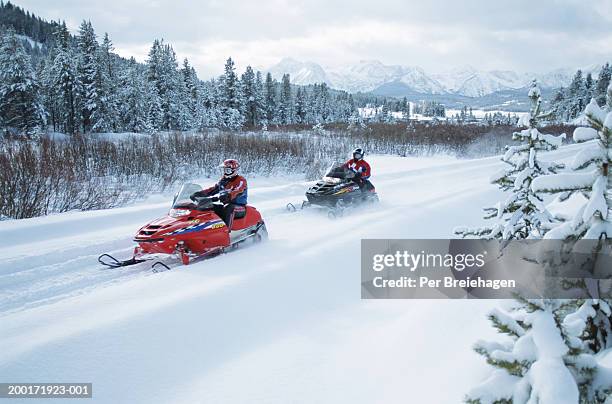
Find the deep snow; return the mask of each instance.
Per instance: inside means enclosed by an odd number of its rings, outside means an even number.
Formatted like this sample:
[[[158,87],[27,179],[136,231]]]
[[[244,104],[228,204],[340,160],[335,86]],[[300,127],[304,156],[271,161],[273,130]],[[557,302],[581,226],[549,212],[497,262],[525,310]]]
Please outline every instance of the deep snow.
[[[0,222],[0,380],[10,382],[93,382],[94,402],[148,403],[165,402],[408,402],[441,403],[460,402],[464,394],[487,374],[486,364],[470,348],[476,340],[494,337],[484,315],[497,303],[492,301],[365,301],[360,299],[360,238],[449,238],[455,225],[481,225],[481,207],[494,203],[500,194],[488,181],[489,175],[503,166],[498,157],[466,161],[447,158],[410,158],[372,156],[373,180],[383,202],[376,208],[332,221],[312,211],[286,213],[285,203],[300,201],[308,183],[295,179],[252,179],[249,199],[264,215],[271,238],[270,242],[155,275],[147,263],[118,270],[102,270],[95,260],[101,251],[128,257],[133,234],[141,225],[167,211],[170,197],[157,196],[131,207],[95,212],[73,212],[25,220]],[[576,152],[572,145],[552,154],[555,159],[568,158]]]

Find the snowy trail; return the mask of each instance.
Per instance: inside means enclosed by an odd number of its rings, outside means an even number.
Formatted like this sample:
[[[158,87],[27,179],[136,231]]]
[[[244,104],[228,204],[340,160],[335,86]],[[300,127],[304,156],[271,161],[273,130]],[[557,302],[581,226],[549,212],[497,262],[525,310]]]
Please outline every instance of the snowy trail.
[[[94,402],[406,402],[459,403],[465,391],[486,371],[482,361],[469,350],[475,340],[492,334],[483,315],[495,302],[469,301],[360,301],[359,247],[361,238],[447,238],[455,225],[481,223],[480,207],[492,203],[499,194],[486,178],[501,165],[498,158],[463,161],[446,158],[407,158],[374,156],[371,160],[375,170],[373,180],[383,200],[378,208],[331,221],[316,212],[285,213],[284,204],[301,200],[307,183],[288,179],[274,185],[267,179],[256,179],[251,183],[250,202],[261,210],[272,238],[268,244],[246,248],[172,271],[153,275],[147,263],[119,270],[102,270],[95,260],[101,251],[130,255],[132,235],[142,224],[166,212],[168,203],[156,198],[152,203],[99,212],[76,212],[41,218],[0,223],[0,236],[4,244],[0,251],[0,346],[9,348],[0,350],[0,376],[13,381],[85,381],[94,383]],[[571,145],[551,155],[561,160],[575,153]]]

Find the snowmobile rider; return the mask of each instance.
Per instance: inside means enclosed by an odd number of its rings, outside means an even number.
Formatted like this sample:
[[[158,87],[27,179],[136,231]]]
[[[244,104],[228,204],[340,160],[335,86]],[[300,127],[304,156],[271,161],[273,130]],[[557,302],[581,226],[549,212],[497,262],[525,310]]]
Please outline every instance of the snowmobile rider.
[[[223,171],[221,179],[213,186],[194,193],[190,196],[193,201],[196,197],[211,196],[218,195],[220,201],[224,205],[215,205],[214,210],[217,215],[223,220],[230,229],[233,221],[234,211],[237,206],[245,206],[247,203],[247,182],[245,178],[238,174],[239,162],[234,159],[226,159],[220,166]]]
[[[355,175],[352,180],[358,184],[361,192],[365,192],[373,189],[373,186],[369,180],[371,174],[371,170],[370,166],[363,158],[365,153],[362,148],[355,148],[352,153],[352,159],[348,160],[342,167],[349,169],[355,173]]]

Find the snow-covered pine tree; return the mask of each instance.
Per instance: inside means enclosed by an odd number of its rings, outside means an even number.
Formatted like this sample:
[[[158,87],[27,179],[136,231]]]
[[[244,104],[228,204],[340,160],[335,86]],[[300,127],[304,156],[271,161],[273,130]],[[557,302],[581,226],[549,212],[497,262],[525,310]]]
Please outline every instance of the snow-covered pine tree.
[[[122,71],[119,64],[117,55],[113,53],[114,47],[108,33],[105,33],[102,42],[99,47],[99,56],[98,54],[100,72],[102,81],[100,114],[105,118],[99,121],[93,131],[116,131],[121,129],[119,121],[120,119],[119,90],[118,86],[119,74]],[[129,70],[128,63],[122,65],[124,70]]]
[[[236,74],[234,62],[231,57],[227,59],[225,66],[225,71],[221,81],[221,103],[223,110],[224,126],[231,129],[240,129],[244,123],[244,101],[240,82]]]
[[[609,170],[612,154],[612,84],[608,84],[606,104],[602,109],[593,98],[584,111],[590,127],[579,127],[574,132],[574,140],[585,145],[576,155],[571,165],[572,173],[559,174],[533,181],[532,189],[536,192],[560,193],[566,199],[572,194],[584,195],[583,202],[573,219],[567,221],[551,230],[546,236],[547,239],[578,240],[583,239],[602,240],[597,249],[612,237],[612,180]],[[612,301],[600,299],[585,302],[597,313],[592,318],[588,335],[583,336],[595,352],[612,347],[612,314],[609,309]]]
[[[306,96],[307,98],[306,90],[300,87],[299,86],[296,92],[294,111],[295,111],[295,122],[299,124],[306,123],[307,105],[307,101]]]
[[[156,132],[165,128],[164,124],[165,114],[162,104],[162,100],[154,83],[150,81],[146,81],[146,87],[147,103],[146,126],[150,134],[156,133]]]
[[[612,157],[612,85],[609,85],[606,104],[602,110],[594,99],[588,104],[585,110],[585,115],[589,123],[589,127],[580,127],[575,130],[573,136],[575,141],[584,145],[571,164],[571,169],[575,172],[554,175],[540,178],[534,181],[531,187],[534,192],[555,193],[581,193],[589,196],[573,220],[568,221],[552,230],[546,238],[557,239],[589,239],[612,238],[612,212],[611,179],[609,173],[609,167]]]
[[[513,314],[496,310],[489,317],[497,329],[511,337],[512,342],[503,344],[479,342],[475,349],[487,358],[488,363],[498,368],[486,381],[468,394],[467,402],[482,403],[508,402],[517,403],[605,403],[612,397],[612,369],[601,365],[596,359],[606,351],[612,349],[612,301],[604,299],[567,299],[563,300],[522,300]],[[610,234],[610,210],[608,186],[609,142],[612,131],[612,85],[608,90],[607,107],[601,110],[594,98],[585,110],[591,128],[577,128],[573,138],[578,142],[587,142],[585,148],[576,155],[571,168],[581,172],[570,174],[556,174],[535,178],[531,185],[533,192],[587,193],[588,197],[574,219],[559,225],[545,235],[546,239],[576,240],[581,239],[608,239]],[[546,352],[546,361],[542,362],[542,352]],[[594,166],[590,171],[582,172]]]
[[[255,74],[251,66],[247,66],[247,67],[241,78],[242,90],[245,103],[245,124],[254,128],[258,119],[258,108],[256,96],[255,79]]]
[[[102,76],[98,56],[98,44],[94,30],[90,21],[83,21],[80,26],[79,30],[79,34],[77,38],[79,54],[78,73],[78,79],[80,83],[81,117],[81,127],[84,132],[109,130],[110,125],[105,121],[107,117],[104,115],[102,96],[103,91],[102,86]]]
[[[219,98],[217,95],[218,87],[216,80],[212,79],[212,80],[202,83],[200,93],[201,94],[198,121],[198,125],[200,129],[219,127],[221,119],[220,115]]]
[[[588,101],[586,83],[582,71],[578,70],[574,76],[567,90],[567,94],[566,103],[567,103],[565,120],[569,121],[579,116],[584,109]]]
[[[309,104],[312,110],[312,121],[309,123],[320,123],[322,124],[331,122],[332,118],[331,103],[329,91],[328,87],[326,83],[322,83],[318,84],[314,84],[310,96],[310,102]]]
[[[263,126],[266,119],[265,96],[264,85],[261,72],[257,71],[255,80],[254,91],[255,104],[254,123],[255,126]]]
[[[331,107],[331,99],[328,86],[324,81],[320,85],[319,97],[316,103],[318,112],[321,118],[321,123],[328,123],[333,121],[333,117]]]
[[[274,81],[270,72],[266,73],[265,88],[265,105],[267,125],[271,124],[275,121],[276,109],[276,94],[277,92],[275,79]]]
[[[44,128],[46,121],[46,113],[41,99],[40,86],[34,75],[29,57],[25,52],[21,43],[12,30],[8,30],[4,35],[0,36],[0,126],[16,129],[20,132],[28,135],[36,133]]]
[[[488,364],[495,368],[489,377],[479,385],[469,391],[465,399],[467,403],[489,404],[500,403],[525,404],[531,403],[552,404],[603,403],[612,391],[612,370],[599,365],[594,356],[585,345],[580,336],[584,335],[590,319],[595,313],[590,306],[578,300],[544,299],[531,300],[519,299],[518,304],[509,311],[498,309],[492,310],[489,314],[489,319],[494,327],[508,338],[500,342],[478,341],[474,347],[475,351],[485,357]]]
[[[601,69],[599,73],[595,87],[594,95],[599,106],[601,107],[606,104],[606,95],[607,89],[610,84],[612,76],[612,66],[607,62]]]
[[[120,92],[119,96],[120,102],[120,124],[123,129],[130,132],[144,133],[151,132],[150,123],[147,118],[147,113],[149,109],[148,103],[151,102],[147,92],[147,83],[143,73],[139,71],[139,66],[135,59],[132,57],[123,71],[120,80]]]
[[[523,122],[527,128],[513,134],[513,139],[523,141],[521,145],[508,147],[502,159],[508,166],[491,176],[491,183],[498,184],[503,191],[509,191],[511,195],[504,201],[500,201],[495,207],[485,208],[485,219],[494,219],[493,225],[479,228],[456,228],[455,233],[464,237],[469,236],[475,236],[493,239],[515,239],[542,238],[546,232],[552,225],[552,216],[543,204],[543,199],[531,187],[532,182],[539,177],[556,173],[562,166],[558,163],[541,161],[538,156],[538,152],[556,149],[561,145],[564,135],[556,136],[540,133],[538,129],[538,121],[547,115],[541,112],[541,93],[534,79],[528,94],[531,104],[531,109],[529,114]]]
[[[282,78],[279,100],[278,112],[280,123],[284,125],[288,125],[294,123],[293,97],[292,96],[290,81],[290,74],[284,74]]]
[[[55,57],[52,63],[50,75],[50,81],[46,84],[52,88],[51,97],[57,100],[58,104],[57,124],[59,130],[65,133],[73,134],[77,132],[79,127],[78,118],[79,115],[78,110],[80,103],[80,84],[78,77],[75,53],[71,45],[71,38],[65,23],[58,27],[56,34],[56,48]]]
[[[585,100],[589,100],[595,96],[595,83],[593,79],[592,74],[591,72],[588,72],[585,79]]]
[[[191,128],[197,126],[196,122],[198,113],[199,97],[200,99],[199,88],[199,80],[195,70],[189,63],[188,59],[186,57],[183,62],[183,66],[181,70],[181,74],[183,82],[183,87],[185,93],[183,103],[184,104],[183,113],[185,115],[182,119],[182,123],[183,129]]]
[[[154,84],[156,88],[163,117],[160,129],[167,130],[179,130],[188,128],[187,116],[184,96],[186,92],[182,79],[178,70],[178,66],[175,53],[172,47],[162,41],[155,40],[149,53],[149,57],[147,61],[148,67],[148,80]]]

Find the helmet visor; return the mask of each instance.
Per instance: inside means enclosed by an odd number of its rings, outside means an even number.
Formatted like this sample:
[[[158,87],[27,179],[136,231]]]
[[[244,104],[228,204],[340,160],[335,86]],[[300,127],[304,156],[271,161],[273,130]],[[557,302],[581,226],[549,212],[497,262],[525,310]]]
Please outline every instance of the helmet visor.
[[[361,153],[355,152],[357,153],[353,153],[353,158],[357,159],[361,159],[363,156],[363,154]]]
[[[235,170],[233,168],[229,167],[223,167],[223,172],[225,175],[229,175],[234,173]]]

